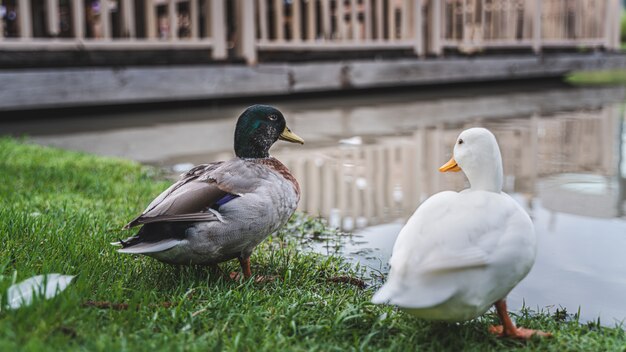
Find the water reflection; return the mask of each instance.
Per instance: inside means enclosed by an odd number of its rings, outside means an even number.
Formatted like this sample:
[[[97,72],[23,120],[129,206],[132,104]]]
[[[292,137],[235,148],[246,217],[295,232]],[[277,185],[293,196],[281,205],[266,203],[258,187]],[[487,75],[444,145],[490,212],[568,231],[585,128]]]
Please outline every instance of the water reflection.
[[[483,126],[492,130],[499,140],[504,161],[505,191],[513,195],[533,216],[539,239],[539,251],[535,268],[510,297],[510,307],[519,308],[524,300],[533,307],[562,306],[575,313],[581,306],[582,320],[594,320],[600,315],[606,325],[626,318],[626,303],[622,297],[626,289],[626,260],[622,253],[626,245],[626,222],[624,218],[626,195],[626,137],[621,102],[624,98],[624,88],[581,89],[561,88],[505,90],[494,87],[461,94],[416,95],[411,92],[362,97],[344,97],[276,103],[287,117],[289,126],[308,142],[302,147],[278,142],[272,152],[292,169],[301,184],[303,192],[300,210],[327,218],[332,225],[354,232],[353,236],[340,238],[341,247],[314,244],[314,249],[326,253],[338,253],[375,271],[384,273],[394,240],[406,219],[425,198],[444,189],[460,190],[466,186],[462,174],[439,173],[436,168],[449,159],[457,133],[468,127]],[[180,172],[189,165],[231,157],[234,120],[244,106],[233,106],[223,109],[202,108],[127,114],[123,116],[93,116],[51,121],[2,123],[2,133],[27,134],[37,143],[127,158],[176,169]]]
[[[619,155],[621,107],[614,104],[592,110],[511,118],[488,119],[474,118],[459,122],[417,127],[402,134],[375,136],[361,136],[351,139],[363,142],[312,149],[304,153],[293,150],[280,152],[279,156],[293,171],[304,189],[300,208],[308,213],[322,216],[346,230],[390,222],[410,216],[420,202],[436,192],[448,189],[461,190],[465,185],[463,174],[440,174],[436,169],[449,159],[454,141],[462,129],[474,126],[488,127],[499,140],[504,162],[505,192],[523,194],[527,203],[538,196],[546,208],[561,212],[600,217],[614,217],[623,215],[624,192],[620,192]]]

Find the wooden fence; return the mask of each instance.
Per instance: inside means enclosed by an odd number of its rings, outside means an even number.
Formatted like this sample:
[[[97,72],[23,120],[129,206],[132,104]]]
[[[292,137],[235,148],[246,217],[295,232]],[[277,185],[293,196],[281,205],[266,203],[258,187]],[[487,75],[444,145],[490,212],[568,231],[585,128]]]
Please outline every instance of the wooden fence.
[[[0,49],[9,50],[77,50],[90,49],[123,50],[198,48],[210,48],[214,59],[226,59],[226,41],[225,0],[48,0],[0,0],[5,14],[0,19]]]
[[[621,14],[619,1],[607,0],[447,0],[442,6],[442,40],[435,52],[447,47],[456,48],[462,51],[475,51],[490,47],[532,47],[536,52],[545,47],[602,46],[613,49],[619,47],[619,19]]]
[[[612,50],[619,48],[620,0],[0,0],[4,14],[0,19],[0,50],[64,50],[103,49],[112,50],[198,48],[211,48],[213,59],[227,59],[227,47],[233,47],[231,58],[244,58],[251,64],[258,62],[258,52],[269,51],[303,52],[308,51],[363,51],[406,50],[420,57],[426,54],[441,55],[446,49],[464,52],[474,52],[492,48],[528,48],[538,52],[547,47],[599,47]]]

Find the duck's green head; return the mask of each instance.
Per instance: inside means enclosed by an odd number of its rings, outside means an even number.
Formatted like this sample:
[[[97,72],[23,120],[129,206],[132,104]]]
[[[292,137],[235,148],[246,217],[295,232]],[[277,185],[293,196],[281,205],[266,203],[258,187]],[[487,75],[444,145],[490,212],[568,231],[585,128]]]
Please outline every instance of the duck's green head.
[[[255,105],[246,109],[240,116],[236,126],[234,147],[237,157],[244,158],[264,158],[269,156],[269,148],[279,139],[295,143],[303,144],[305,142],[287,127],[285,119],[282,113],[274,107],[263,105]]]

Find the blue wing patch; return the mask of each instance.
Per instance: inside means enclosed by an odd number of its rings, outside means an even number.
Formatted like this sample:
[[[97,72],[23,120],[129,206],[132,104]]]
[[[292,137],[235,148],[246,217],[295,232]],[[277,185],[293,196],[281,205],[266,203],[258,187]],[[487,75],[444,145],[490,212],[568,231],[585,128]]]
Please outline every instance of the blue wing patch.
[[[221,206],[238,197],[238,195],[228,194],[227,194],[216,202],[211,208],[218,210]]]

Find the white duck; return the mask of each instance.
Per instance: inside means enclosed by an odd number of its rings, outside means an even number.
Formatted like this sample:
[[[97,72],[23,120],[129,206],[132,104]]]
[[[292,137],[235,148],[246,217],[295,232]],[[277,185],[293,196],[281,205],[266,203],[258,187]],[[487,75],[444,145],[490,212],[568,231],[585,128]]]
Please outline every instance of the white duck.
[[[455,321],[465,321],[480,316],[494,304],[503,326],[490,328],[492,332],[502,335],[520,338],[528,338],[534,334],[550,335],[539,331],[518,328],[511,322],[506,309],[505,297],[529,272],[535,261],[536,241],[533,224],[526,212],[508,195],[502,191],[503,173],[501,154],[494,134],[483,128],[472,128],[462,132],[456,142],[452,158],[438,170],[442,172],[464,170],[471,187],[460,192],[446,191],[433,195],[419,207],[398,235],[390,261],[391,269],[387,281],[374,296],[372,300],[376,304],[389,303],[398,306],[418,317],[430,320]]]

